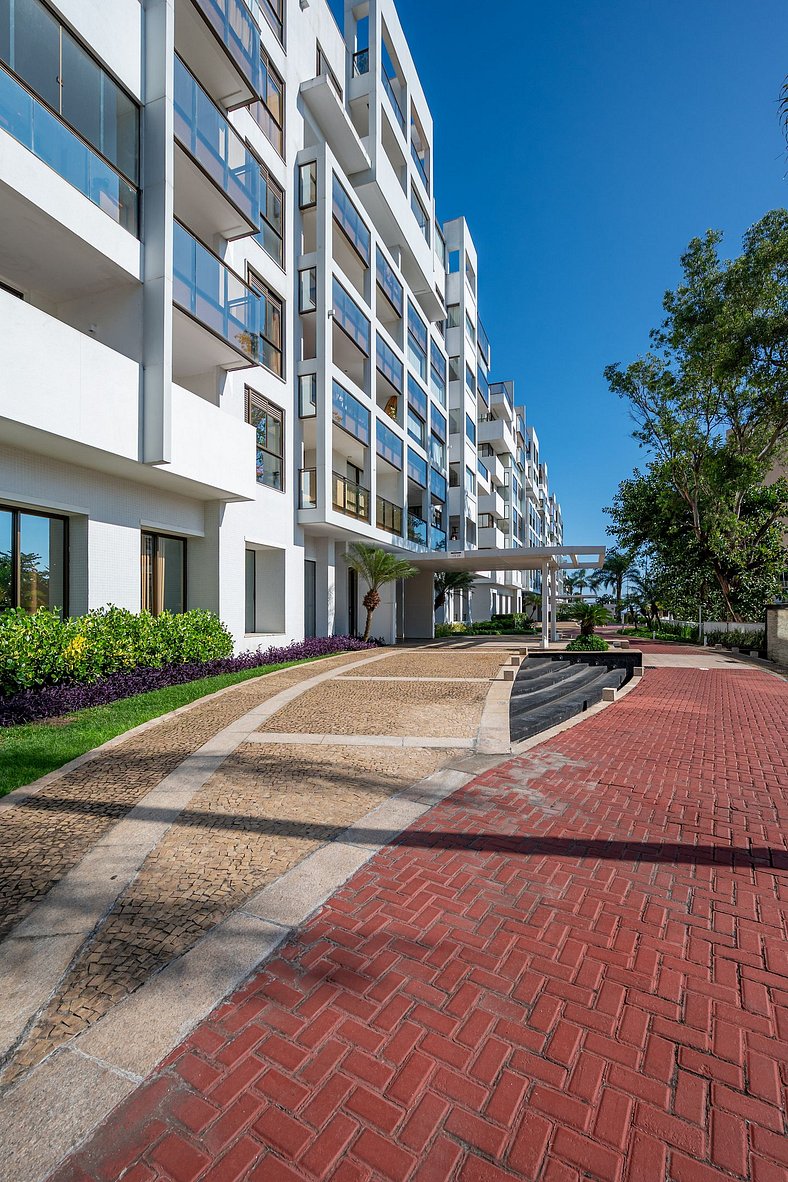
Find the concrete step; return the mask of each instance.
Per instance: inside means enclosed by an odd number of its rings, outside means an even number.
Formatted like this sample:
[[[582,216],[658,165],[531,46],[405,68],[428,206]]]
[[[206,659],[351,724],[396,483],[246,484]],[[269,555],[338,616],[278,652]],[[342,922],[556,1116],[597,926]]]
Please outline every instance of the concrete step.
[[[620,688],[626,673],[619,669],[608,669],[602,666],[586,668],[591,671],[591,676],[585,675],[580,685],[573,681],[571,685],[560,684],[553,686],[553,696],[548,700],[524,710],[510,708],[510,736],[512,742],[518,742],[558,725],[601,701],[605,687]]]

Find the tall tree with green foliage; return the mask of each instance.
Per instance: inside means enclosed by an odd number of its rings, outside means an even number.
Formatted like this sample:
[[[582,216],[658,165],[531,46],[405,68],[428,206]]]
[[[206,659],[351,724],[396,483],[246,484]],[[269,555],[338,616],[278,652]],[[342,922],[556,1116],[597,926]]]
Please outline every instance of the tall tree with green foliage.
[[[594,581],[597,587],[605,587],[613,590],[615,599],[616,617],[620,621],[622,606],[624,580],[635,572],[636,568],[633,562],[634,555],[632,551],[619,551],[612,549],[607,551],[604,564],[596,574]]]
[[[766,485],[767,473],[788,456],[788,210],[775,210],[763,217],[744,237],[742,255],[728,262],[720,258],[721,233],[714,231],[692,241],[681,259],[683,281],[664,297],[665,320],[650,335],[650,352],[627,366],[611,365],[604,372],[612,390],[628,401],[635,423],[634,436],[652,457],[646,469],[622,483],[611,511],[613,532],[622,548],[648,547],[659,566],[680,575],[675,563],[694,562],[701,579],[713,583],[727,617],[736,620],[762,613],[764,603],[777,592],[786,561],[781,520],[788,512],[788,480],[782,478]]]
[[[476,582],[476,576],[473,572],[463,571],[442,571],[436,573],[434,579],[434,608],[436,612],[444,606],[449,593],[456,591],[470,591]]]
[[[362,601],[366,614],[365,628],[362,638],[365,642],[369,639],[373,614],[381,602],[380,588],[386,584],[411,577],[417,573],[417,569],[406,560],[392,553],[364,543],[355,543],[350,545],[344,557],[348,566],[357,572],[367,585],[368,589]]]

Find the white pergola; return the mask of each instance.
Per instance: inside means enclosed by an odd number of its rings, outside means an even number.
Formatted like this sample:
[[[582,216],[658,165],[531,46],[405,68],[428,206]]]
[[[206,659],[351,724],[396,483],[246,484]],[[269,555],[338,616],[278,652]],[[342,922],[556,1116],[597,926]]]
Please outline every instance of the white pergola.
[[[515,547],[503,549],[477,550],[454,552],[432,552],[425,554],[410,554],[409,561],[423,573],[434,573],[441,571],[466,571],[484,575],[492,572],[541,570],[542,608],[542,646],[547,648],[551,640],[557,640],[556,617],[557,595],[557,576],[560,571],[582,568],[595,569],[602,567],[605,557],[605,546],[562,546],[558,547]]]

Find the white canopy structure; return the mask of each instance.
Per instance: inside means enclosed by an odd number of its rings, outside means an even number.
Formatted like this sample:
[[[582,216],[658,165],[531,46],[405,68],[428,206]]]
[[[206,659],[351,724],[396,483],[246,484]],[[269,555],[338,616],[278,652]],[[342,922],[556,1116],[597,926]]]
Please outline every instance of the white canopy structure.
[[[422,573],[431,575],[440,571],[468,571],[483,575],[490,572],[511,571],[541,571],[542,615],[542,646],[547,648],[551,640],[556,640],[557,575],[561,571],[581,568],[596,569],[602,567],[605,559],[605,546],[522,547],[518,546],[504,549],[476,550],[457,552],[436,552],[409,555],[409,561]]]

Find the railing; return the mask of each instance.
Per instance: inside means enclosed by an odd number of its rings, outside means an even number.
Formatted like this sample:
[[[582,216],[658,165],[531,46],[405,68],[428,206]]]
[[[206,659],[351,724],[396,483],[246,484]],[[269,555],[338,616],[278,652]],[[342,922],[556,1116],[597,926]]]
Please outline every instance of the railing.
[[[430,540],[430,549],[436,551],[446,551],[447,536],[445,531],[434,525],[432,525],[429,532]]]
[[[488,468],[483,464],[481,460],[477,458],[477,469],[479,474],[485,481],[489,483],[490,479],[490,474]]]
[[[138,237],[138,190],[5,70],[0,66],[0,130],[4,130],[131,234]]]
[[[376,422],[376,451],[378,455],[400,471],[403,465],[403,441],[382,422],[379,418]]]
[[[402,362],[383,338],[377,333],[376,362],[376,368],[396,390],[402,393],[404,384],[404,367]]]
[[[353,436],[366,446],[370,439],[370,412],[351,394],[334,379],[332,386],[332,419],[335,424]]]
[[[411,146],[411,156],[423,181],[425,188],[429,193],[429,180],[426,165],[412,141]]]
[[[376,261],[376,275],[377,283],[388,300],[401,318],[403,314],[404,300],[404,291],[402,286],[388,262],[383,255],[379,248],[377,248]]]
[[[260,323],[260,298],[232,271],[221,260],[198,241],[180,223],[174,222],[173,299],[176,304],[253,362],[259,361]]]
[[[406,124],[405,117],[394,89],[392,80],[384,68],[382,71],[383,85],[392,105],[395,115],[403,133],[406,134]]]
[[[360,520],[369,521],[369,490],[358,484],[350,481],[336,472],[333,475],[333,509]]]
[[[369,48],[355,52],[353,55],[353,76],[360,76],[369,73]]]
[[[338,281],[335,277],[332,290],[333,306],[333,320],[362,351],[368,357],[370,353],[370,322],[355,302]]]
[[[309,468],[299,470],[299,509],[313,509],[317,507],[317,472],[316,468]]]
[[[248,220],[258,227],[260,220],[260,167],[241,138],[224,117],[181,60],[176,57],[174,95],[175,137]]]
[[[333,216],[355,250],[369,267],[370,261],[370,245],[371,239],[370,232],[366,226],[339,180],[334,175],[333,182]]]
[[[415,543],[423,546],[427,545],[428,530],[427,523],[414,513],[409,511],[407,518],[407,532],[408,540]]]
[[[262,95],[262,69],[260,51],[260,30],[244,0],[193,0],[196,5],[218,36],[228,54],[256,94]]]
[[[402,536],[403,520],[403,508],[378,495],[376,501],[376,523],[377,527],[398,536]]]

